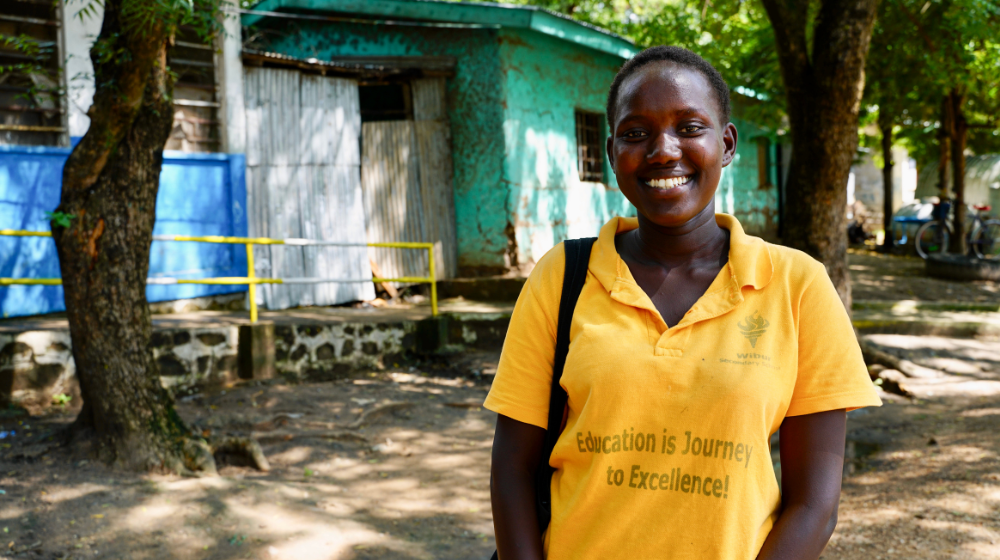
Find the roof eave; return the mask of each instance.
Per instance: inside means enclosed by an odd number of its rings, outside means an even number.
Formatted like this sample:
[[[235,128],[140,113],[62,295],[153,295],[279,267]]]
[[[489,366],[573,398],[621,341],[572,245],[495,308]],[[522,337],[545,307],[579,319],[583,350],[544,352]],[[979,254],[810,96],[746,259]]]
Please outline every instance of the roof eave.
[[[437,1],[391,0],[265,0],[252,9],[261,12],[292,11],[304,11],[344,13],[368,16],[386,20],[397,19],[472,24],[529,29],[583,46],[624,58],[630,58],[639,50],[626,39],[602,29],[584,24],[539,8],[494,4],[441,2]],[[253,25],[268,16],[250,13],[242,16],[242,25]]]

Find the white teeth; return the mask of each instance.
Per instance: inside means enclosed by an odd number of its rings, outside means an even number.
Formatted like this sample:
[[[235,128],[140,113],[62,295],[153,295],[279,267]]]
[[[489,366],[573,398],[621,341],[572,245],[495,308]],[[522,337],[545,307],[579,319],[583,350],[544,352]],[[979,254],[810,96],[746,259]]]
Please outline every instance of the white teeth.
[[[687,183],[691,178],[691,176],[685,176],[681,177],[675,177],[651,180],[646,182],[650,186],[659,189],[671,189]]]

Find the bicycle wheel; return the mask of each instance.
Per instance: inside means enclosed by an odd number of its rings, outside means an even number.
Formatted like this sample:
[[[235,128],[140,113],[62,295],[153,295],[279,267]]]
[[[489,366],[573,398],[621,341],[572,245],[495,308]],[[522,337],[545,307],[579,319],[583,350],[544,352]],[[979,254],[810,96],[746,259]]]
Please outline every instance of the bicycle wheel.
[[[941,222],[935,221],[931,221],[920,226],[915,235],[914,240],[914,246],[918,255],[925,260],[930,254],[946,252],[950,239],[948,228],[942,226]]]
[[[977,257],[987,259],[995,259],[1000,258],[1000,220],[989,220],[984,222],[980,228],[976,231],[971,244],[973,250]]]

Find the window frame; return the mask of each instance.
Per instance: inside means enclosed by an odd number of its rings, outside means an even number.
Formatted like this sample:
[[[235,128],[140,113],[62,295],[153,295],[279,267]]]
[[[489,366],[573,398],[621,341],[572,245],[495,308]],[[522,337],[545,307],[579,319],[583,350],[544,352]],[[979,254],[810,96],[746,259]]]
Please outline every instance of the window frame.
[[[17,146],[65,147],[69,145],[66,90],[64,65],[65,51],[63,11],[61,4],[39,0],[8,0],[0,12],[0,23],[15,29],[14,34],[5,37],[27,36],[28,40],[40,44],[51,43],[51,49],[47,51],[42,47],[38,57],[18,53],[16,48],[4,48],[7,55],[0,65],[15,64],[20,60],[27,64],[33,64],[39,72],[11,72],[16,76],[26,77],[33,82],[30,76],[39,74],[54,84],[52,89],[39,88],[36,81],[34,86],[18,86],[3,84],[4,92],[22,91],[22,94],[0,95],[0,145]],[[48,107],[42,105],[41,98],[48,98]],[[48,10],[47,14],[33,13]]]
[[[597,112],[574,108],[574,119],[576,143],[577,176],[581,182],[607,184],[607,175],[604,148],[601,141],[604,128],[604,115]]]

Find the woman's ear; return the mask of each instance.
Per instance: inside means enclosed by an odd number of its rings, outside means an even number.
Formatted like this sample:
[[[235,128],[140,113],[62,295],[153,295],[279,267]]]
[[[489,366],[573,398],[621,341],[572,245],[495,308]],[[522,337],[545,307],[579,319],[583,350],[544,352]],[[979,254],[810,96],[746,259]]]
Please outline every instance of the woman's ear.
[[[729,165],[733,160],[735,156],[738,138],[738,132],[734,124],[730,122],[724,127],[722,138],[724,146],[724,151],[722,161],[722,166],[725,167]]]

